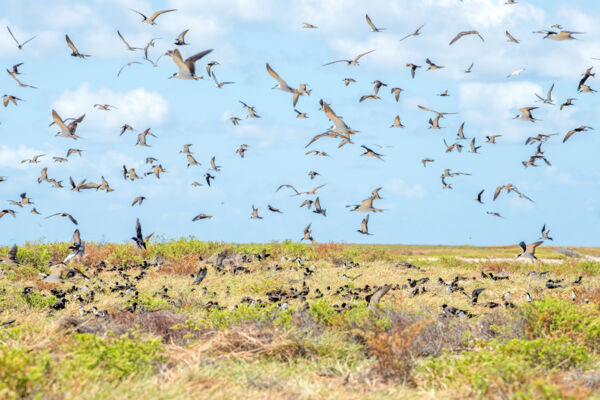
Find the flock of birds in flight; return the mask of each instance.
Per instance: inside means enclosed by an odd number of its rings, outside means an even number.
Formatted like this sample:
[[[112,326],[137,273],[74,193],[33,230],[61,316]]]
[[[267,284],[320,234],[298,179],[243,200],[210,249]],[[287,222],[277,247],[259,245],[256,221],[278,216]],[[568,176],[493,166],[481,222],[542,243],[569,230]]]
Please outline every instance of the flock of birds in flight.
[[[168,51],[153,61],[148,54],[158,39],[152,39],[143,47],[132,46],[118,30],[118,36],[129,52],[144,52],[143,60],[155,66],[163,56],[171,58],[177,69],[170,78],[185,80],[203,79],[196,67],[198,62],[211,53],[212,49],[203,50],[184,59],[178,48]],[[310,140],[306,148],[325,138],[339,140],[338,148],[353,143],[357,130],[351,128],[341,115],[336,114],[331,104],[320,99],[320,109],[331,123],[330,127]],[[291,105],[298,118],[308,118],[307,114],[296,109],[300,97],[311,94],[308,84],[302,83],[296,87],[287,83],[270,64],[266,63],[266,72],[277,82],[273,88],[291,95]],[[55,125],[59,130],[56,136],[69,139],[78,139],[77,130],[79,125],[85,123],[85,114],[78,116],[64,116],[52,108],[50,126]],[[356,204],[346,206],[353,212],[366,213],[357,231],[364,235],[371,235],[368,228],[370,214],[384,212],[373,203],[380,198],[380,187],[373,190],[370,196]],[[308,191],[300,191],[290,184],[282,184],[276,191],[284,189],[292,191],[292,196],[303,196],[300,207],[313,208],[313,213],[327,216],[317,192],[326,184],[319,185]],[[141,173],[123,164],[122,173],[124,179],[134,182],[152,174],[158,179],[167,171],[156,157],[149,156],[144,160],[151,170]],[[541,147],[556,134],[541,134],[527,138],[525,145],[537,144],[535,152],[526,160],[522,161],[523,167],[536,167],[538,162],[552,165]],[[444,139],[445,152],[461,152],[466,146],[462,143],[470,139],[468,146],[470,153],[477,153],[481,147],[475,139],[465,137],[465,122],[459,127],[455,140],[450,144]],[[95,190],[114,191],[103,175],[98,183],[84,179],[78,182],[69,177],[69,186],[72,191]],[[550,30],[541,30],[533,33],[545,35],[542,38],[559,42],[573,40],[578,32],[562,30],[561,25],[553,25]],[[441,120],[456,112],[444,112],[418,105],[420,110],[433,114],[428,120],[429,128],[433,130],[442,129]],[[533,202],[531,198],[511,183],[499,184],[492,195],[495,201],[503,192],[507,195],[512,193],[520,198]],[[354,57],[326,62],[323,67],[343,62],[350,67],[356,67],[377,49],[372,49]],[[451,178],[471,175],[465,172],[456,172],[446,167],[441,175],[442,189],[453,189]],[[461,31],[448,42],[450,47],[470,37],[485,42],[484,38],[478,30]],[[588,79],[595,76],[592,66],[585,71],[577,86],[577,93],[597,92],[589,86]],[[526,122],[535,123],[539,120],[533,116],[537,106],[527,106],[521,108],[514,118]],[[206,63],[206,72],[219,89],[235,82],[217,80],[214,69],[220,64],[216,60]],[[380,100],[380,90],[389,85],[378,80],[373,80],[373,93],[361,96],[359,101]],[[45,182],[56,188],[63,188],[63,181],[49,176],[48,168],[43,168],[37,180],[38,184]],[[30,205],[32,214],[40,214],[26,193],[22,193],[19,200],[10,200],[10,204],[21,209]],[[211,186],[221,168],[212,156],[209,169],[204,175],[206,185]],[[84,246],[77,229],[73,238],[72,252],[65,261],[83,253]],[[158,17],[177,10],[170,9],[155,12],[149,17],[135,10],[145,24],[156,25]],[[72,57],[86,59],[92,56],[79,50],[68,34],[64,36]],[[21,62],[6,70],[20,88],[36,88],[19,80]],[[185,144],[180,153],[186,156],[188,168],[202,165],[194,156],[190,144]],[[136,234],[132,239],[140,249],[145,249],[148,238],[143,236],[139,218],[135,227]],[[148,128],[138,133],[136,146],[151,147],[148,143],[149,137],[157,136]],[[82,156],[83,149],[69,148],[65,157],[53,156],[55,163],[66,163],[72,155]],[[542,104],[552,106],[556,104],[552,94],[554,87],[553,83],[545,96],[534,94]],[[364,151],[361,155],[383,161],[384,155],[365,145],[360,145]],[[18,106],[22,99],[14,95],[4,94],[3,107]],[[255,107],[238,101],[247,112],[246,119],[261,118]],[[564,134],[563,143],[577,133],[593,129],[588,126],[579,126]],[[178,35],[174,42],[177,47],[190,45],[186,40],[187,29]],[[35,36],[21,43],[8,26],[8,32],[21,51]],[[45,217],[62,216],[78,226],[77,220],[69,213],[62,211]],[[305,228],[301,240],[314,241],[310,222]],[[376,26],[369,16],[365,15],[366,22],[371,31],[377,33],[386,29]],[[413,80],[422,66],[412,63],[406,63]],[[98,103],[93,106],[100,111],[109,112],[116,107],[109,104]],[[427,58],[427,71],[436,71],[444,67]],[[243,159],[249,148],[249,144],[242,144],[234,151]],[[320,157],[328,157],[327,152],[311,148],[305,154]],[[398,40],[402,41],[420,36],[423,24],[418,29]],[[397,103],[403,90],[399,87],[391,87],[390,92]],[[45,154],[37,154],[21,163],[37,164]],[[575,98],[567,98],[560,105],[560,110],[574,105]],[[405,128],[398,114],[393,120],[391,128]],[[486,136],[486,144],[493,146],[502,135]],[[7,208],[0,211],[0,218],[6,215],[16,217],[15,209]],[[252,206],[251,219],[262,219],[258,207]],[[121,128],[120,135],[136,130],[125,122]],[[136,196],[130,206],[142,205],[146,196]],[[141,62],[132,61],[120,67],[117,76],[125,69]],[[193,221],[208,219],[212,216],[201,213],[193,217]],[[508,41],[515,44],[520,42],[510,32],[506,31]],[[234,116],[229,119],[234,126],[238,126],[244,120]],[[423,168],[436,161],[430,157],[422,159]],[[551,240],[545,225],[542,229],[542,240]],[[484,189],[477,194],[475,201],[483,204]],[[354,79],[349,77],[342,80],[345,86],[356,83]],[[523,254],[534,254],[525,244],[521,243]],[[279,209],[269,204],[266,208],[273,213],[282,213]],[[311,180],[321,175],[312,169],[308,174]],[[490,215],[503,218],[501,214],[495,211],[486,211]],[[319,29],[315,25],[304,23],[305,29]],[[511,73],[507,78],[518,76],[524,69]],[[464,73],[471,73],[475,63],[471,63]],[[203,186],[201,182],[193,181],[192,186]],[[517,2],[509,0],[505,4],[512,5]],[[449,96],[446,90],[439,96]],[[542,242],[536,242],[531,245],[536,247]],[[7,180],[3,175],[0,182]]]

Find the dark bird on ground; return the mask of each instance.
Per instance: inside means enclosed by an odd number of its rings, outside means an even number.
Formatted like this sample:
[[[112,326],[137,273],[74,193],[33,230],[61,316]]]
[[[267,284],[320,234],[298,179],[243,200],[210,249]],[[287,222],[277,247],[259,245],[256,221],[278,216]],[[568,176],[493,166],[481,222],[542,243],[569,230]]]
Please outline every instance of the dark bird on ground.
[[[19,264],[17,260],[17,253],[18,249],[16,244],[14,244],[8,253],[6,257],[0,256],[0,264],[11,265],[17,265]]]
[[[205,267],[200,267],[200,268],[197,273],[195,279],[193,283],[195,285],[200,284],[205,278],[207,274],[207,268]]]

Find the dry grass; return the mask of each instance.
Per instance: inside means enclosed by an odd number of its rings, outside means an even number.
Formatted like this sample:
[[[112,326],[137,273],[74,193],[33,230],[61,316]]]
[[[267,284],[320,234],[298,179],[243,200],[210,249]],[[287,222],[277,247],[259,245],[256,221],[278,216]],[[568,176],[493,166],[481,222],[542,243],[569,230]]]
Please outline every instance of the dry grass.
[[[16,322],[0,329],[0,347],[23,348],[36,356],[47,350],[52,360],[52,372],[44,380],[48,393],[57,398],[266,398],[289,399],[462,398],[481,394],[469,383],[463,389],[425,379],[421,368],[426,360],[469,353],[480,344],[526,338],[533,332],[523,311],[527,306],[524,295],[528,291],[536,302],[548,296],[572,306],[571,289],[578,297],[574,307],[585,307],[590,316],[600,308],[600,266],[596,263],[570,260],[562,264],[524,264],[501,260],[474,261],[455,257],[511,257],[519,250],[512,247],[371,246],[331,243],[300,246],[294,243],[238,245],[180,241],[152,244],[144,255],[130,245],[89,243],[82,267],[92,278],[89,282],[78,279],[62,284],[49,284],[13,268],[0,275],[0,323],[14,318]],[[81,376],[78,382],[69,381],[60,372],[78,333],[91,333],[102,338],[144,335],[160,339],[166,358],[151,376],[118,381],[118,393],[110,385]],[[588,366],[575,370],[557,370],[535,381],[529,377],[521,382],[512,382],[505,389],[540,387],[577,399],[599,391],[600,377]],[[364,297],[378,286],[389,283],[395,287],[372,309],[367,309]],[[64,291],[68,301],[64,310],[51,310],[45,303],[54,288]],[[471,311],[473,318],[450,318],[439,316],[443,303]],[[563,281],[565,287],[548,291],[545,279],[527,275],[531,271],[549,271],[548,276]],[[517,309],[485,308],[488,301],[502,303],[502,296],[509,291]],[[413,296],[407,280],[428,277],[426,292]],[[64,244],[47,245],[47,258],[60,261],[67,252]],[[27,247],[28,259],[43,260],[31,271],[43,270],[44,260],[36,245]],[[544,335],[551,337],[553,313],[540,314]],[[450,292],[438,282],[438,276],[448,283],[457,277],[464,291]],[[284,303],[270,304],[267,292],[280,290],[286,293]],[[200,285],[191,284],[200,265],[208,267],[208,275]],[[79,314],[81,308],[88,312],[92,306],[108,311],[107,318]],[[510,276],[510,280],[481,279],[481,271]],[[484,286],[479,305],[471,305],[470,292]],[[561,336],[587,346],[583,336],[565,331]],[[399,259],[406,259],[422,269],[394,267]],[[29,303],[21,293],[26,285],[35,288]],[[272,256],[261,262],[254,256],[264,249]],[[306,301],[290,295],[307,287]],[[581,254],[597,254],[597,249],[577,249]],[[564,259],[547,248],[540,254]],[[343,262],[359,263],[350,269],[342,269]],[[570,285],[580,275],[585,276],[581,285]],[[224,257],[221,267],[214,265],[220,252]],[[133,287],[129,290],[115,289],[117,283]],[[600,363],[598,355],[592,352],[596,370]],[[494,388],[502,388],[507,383],[493,381]],[[126,309],[136,302],[138,308],[134,313]],[[306,276],[306,268],[314,264],[314,272]],[[301,256],[304,266],[298,266],[294,258]],[[95,292],[93,303],[88,303],[90,290]],[[104,260],[105,269],[95,269]],[[587,298],[591,304],[581,304]]]

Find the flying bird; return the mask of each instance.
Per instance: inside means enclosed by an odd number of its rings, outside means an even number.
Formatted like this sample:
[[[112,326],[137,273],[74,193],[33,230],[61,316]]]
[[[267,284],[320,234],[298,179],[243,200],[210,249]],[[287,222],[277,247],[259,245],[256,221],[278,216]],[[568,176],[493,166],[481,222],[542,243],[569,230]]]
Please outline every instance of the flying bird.
[[[385,28],[377,28],[373,23],[368,14],[365,14],[365,18],[367,23],[370,27],[371,28],[371,32],[380,32],[383,30],[385,30]]]
[[[189,57],[184,61],[178,49],[174,49],[176,50],[169,51],[168,54],[171,55],[173,61],[177,66],[179,71],[177,73],[173,73],[170,78],[174,78],[184,80],[194,80],[203,79],[203,76],[196,76],[195,62],[213,51],[212,49],[205,50],[201,52],[195,54]]]
[[[150,235],[145,238],[142,234],[142,228],[140,222],[138,217],[136,220],[135,230],[137,235],[131,238],[139,249],[144,250],[148,249],[147,248],[147,242],[148,240],[153,234]]]
[[[472,30],[470,31],[464,31],[459,33],[450,41],[449,45],[451,45],[463,37],[469,35],[477,35],[482,41],[486,41],[484,39],[477,30]]]
[[[9,33],[13,39],[17,44],[19,50],[22,50],[23,46],[29,42],[37,37],[37,35],[34,36],[22,43],[19,42],[14,35],[9,27],[7,25],[7,29]]]
[[[410,37],[415,37],[419,35],[420,35],[420,30],[423,28],[424,24],[417,28],[416,31],[412,33],[405,36],[401,39],[398,41],[402,41]]]
[[[78,229],[76,229],[73,234],[73,244],[67,248],[71,251],[64,260],[63,263],[64,264],[75,258],[82,258],[84,254],[85,250],[85,244],[80,237],[80,233]],[[84,275],[80,272],[84,277]]]
[[[54,216],[61,216],[69,219],[74,225],[78,225],[78,223],[76,219],[70,214],[65,212],[59,212],[46,217],[46,219],[50,218]]]
[[[575,128],[567,132],[563,140],[563,144],[564,143],[572,136],[576,133],[586,131],[594,128],[587,126],[581,126],[576,128]]]
[[[368,227],[369,215],[371,214],[367,214],[365,218],[362,220],[360,229],[356,231],[364,235],[372,235],[372,234],[368,232]]]
[[[189,43],[186,43],[185,40],[185,35],[188,33],[189,29],[187,29],[185,30],[179,34],[174,43],[175,45],[180,46],[185,45],[189,45]],[[209,75],[210,77],[210,72]]]
[[[346,62],[348,66],[358,66],[359,64],[359,59],[364,56],[375,51],[375,49],[360,54],[353,59],[352,60],[344,59],[333,61],[322,65],[325,66],[340,62]]]
[[[210,219],[213,217],[208,215],[201,213],[197,215],[191,220],[194,222],[200,220],[206,219]]]
[[[154,12],[150,17],[148,17],[137,10],[131,9],[130,10],[138,14],[143,18],[142,22],[151,25],[158,25],[155,23],[155,19],[159,16],[165,13],[176,11],[176,9],[171,9],[159,11]]]
[[[535,252],[537,248],[538,247],[544,242],[542,241],[538,241],[533,243],[527,244],[523,241],[522,240],[519,244],[522,250],[522,253],[517,256],[516,258],[520,259],[524,259],[537,260],[535,256]]]
[[[515,39],[507,30],[505,33],[508,38],[508,41],[511,42],[518,44],[520,43],[519,40]]]
[[[268,63],[266,63],[266,68],[268,73],[279,82],[273,89],[277,89],[286,92],[293,93],[293,106],[295,107],[297,103],[298,99],[301,94],[298,90],[291,87],[274,71]]]
[[[127,50],[132,51],[139,50],[143,50],[143,48],[136,47],[132,47],[125,39],[122,35],[118,29],[117,32],[119,37],[123,42],[126,46]]]
[[[65,35],[65,38],[68,46],[72,51],[71,55],[72,57],[76,57],[84,59],[88,57],[90,57],[90,55],[83,54],[79,52],[79,51],[75,46],[71,40],[68,35]]]

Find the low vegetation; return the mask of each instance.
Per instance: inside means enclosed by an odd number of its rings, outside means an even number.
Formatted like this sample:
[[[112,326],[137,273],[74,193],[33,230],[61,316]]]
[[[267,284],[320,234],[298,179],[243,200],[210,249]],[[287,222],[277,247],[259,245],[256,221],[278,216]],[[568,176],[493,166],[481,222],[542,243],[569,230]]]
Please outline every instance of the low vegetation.
[[[18,265],[0,265],[0,398],[14,399],[97,398],[209,399],[222,398],[329,399],[424,398],[600,399],[600,264],[593,259],[598,249],[577,248],[582,259],[571,259],[548,248],[540,248],[539,255],[559,262],[521,264],[510,259],[518,250],[511,248],[396,246],[363,246],[340,244],[301,245],[293,242],[242,245],[202,242],[192,238],[151,244],[144,254],[129,245],[88,243],[84,262],[73,265],[90,277],[90,281],[77,276],[60,284],[40,281],[38,273],[48,272],[48,263],[60,261],[68,251],[66,243],[33,243],[18,249]],[[370,304],[364,299],[385,283],[393,287],[378,303]],[[200,285],[193,284],[197,270],[205,265],[209,271]],[[443,303],[465,312],[463,316],[443,311]],[[472,302],[471,291],[484,287],[477,303]],[[492,272],[496,279],[482,277]],[[558,287],[549,289],[549,279]],[[0,256],[9,251],[0,247]]]

